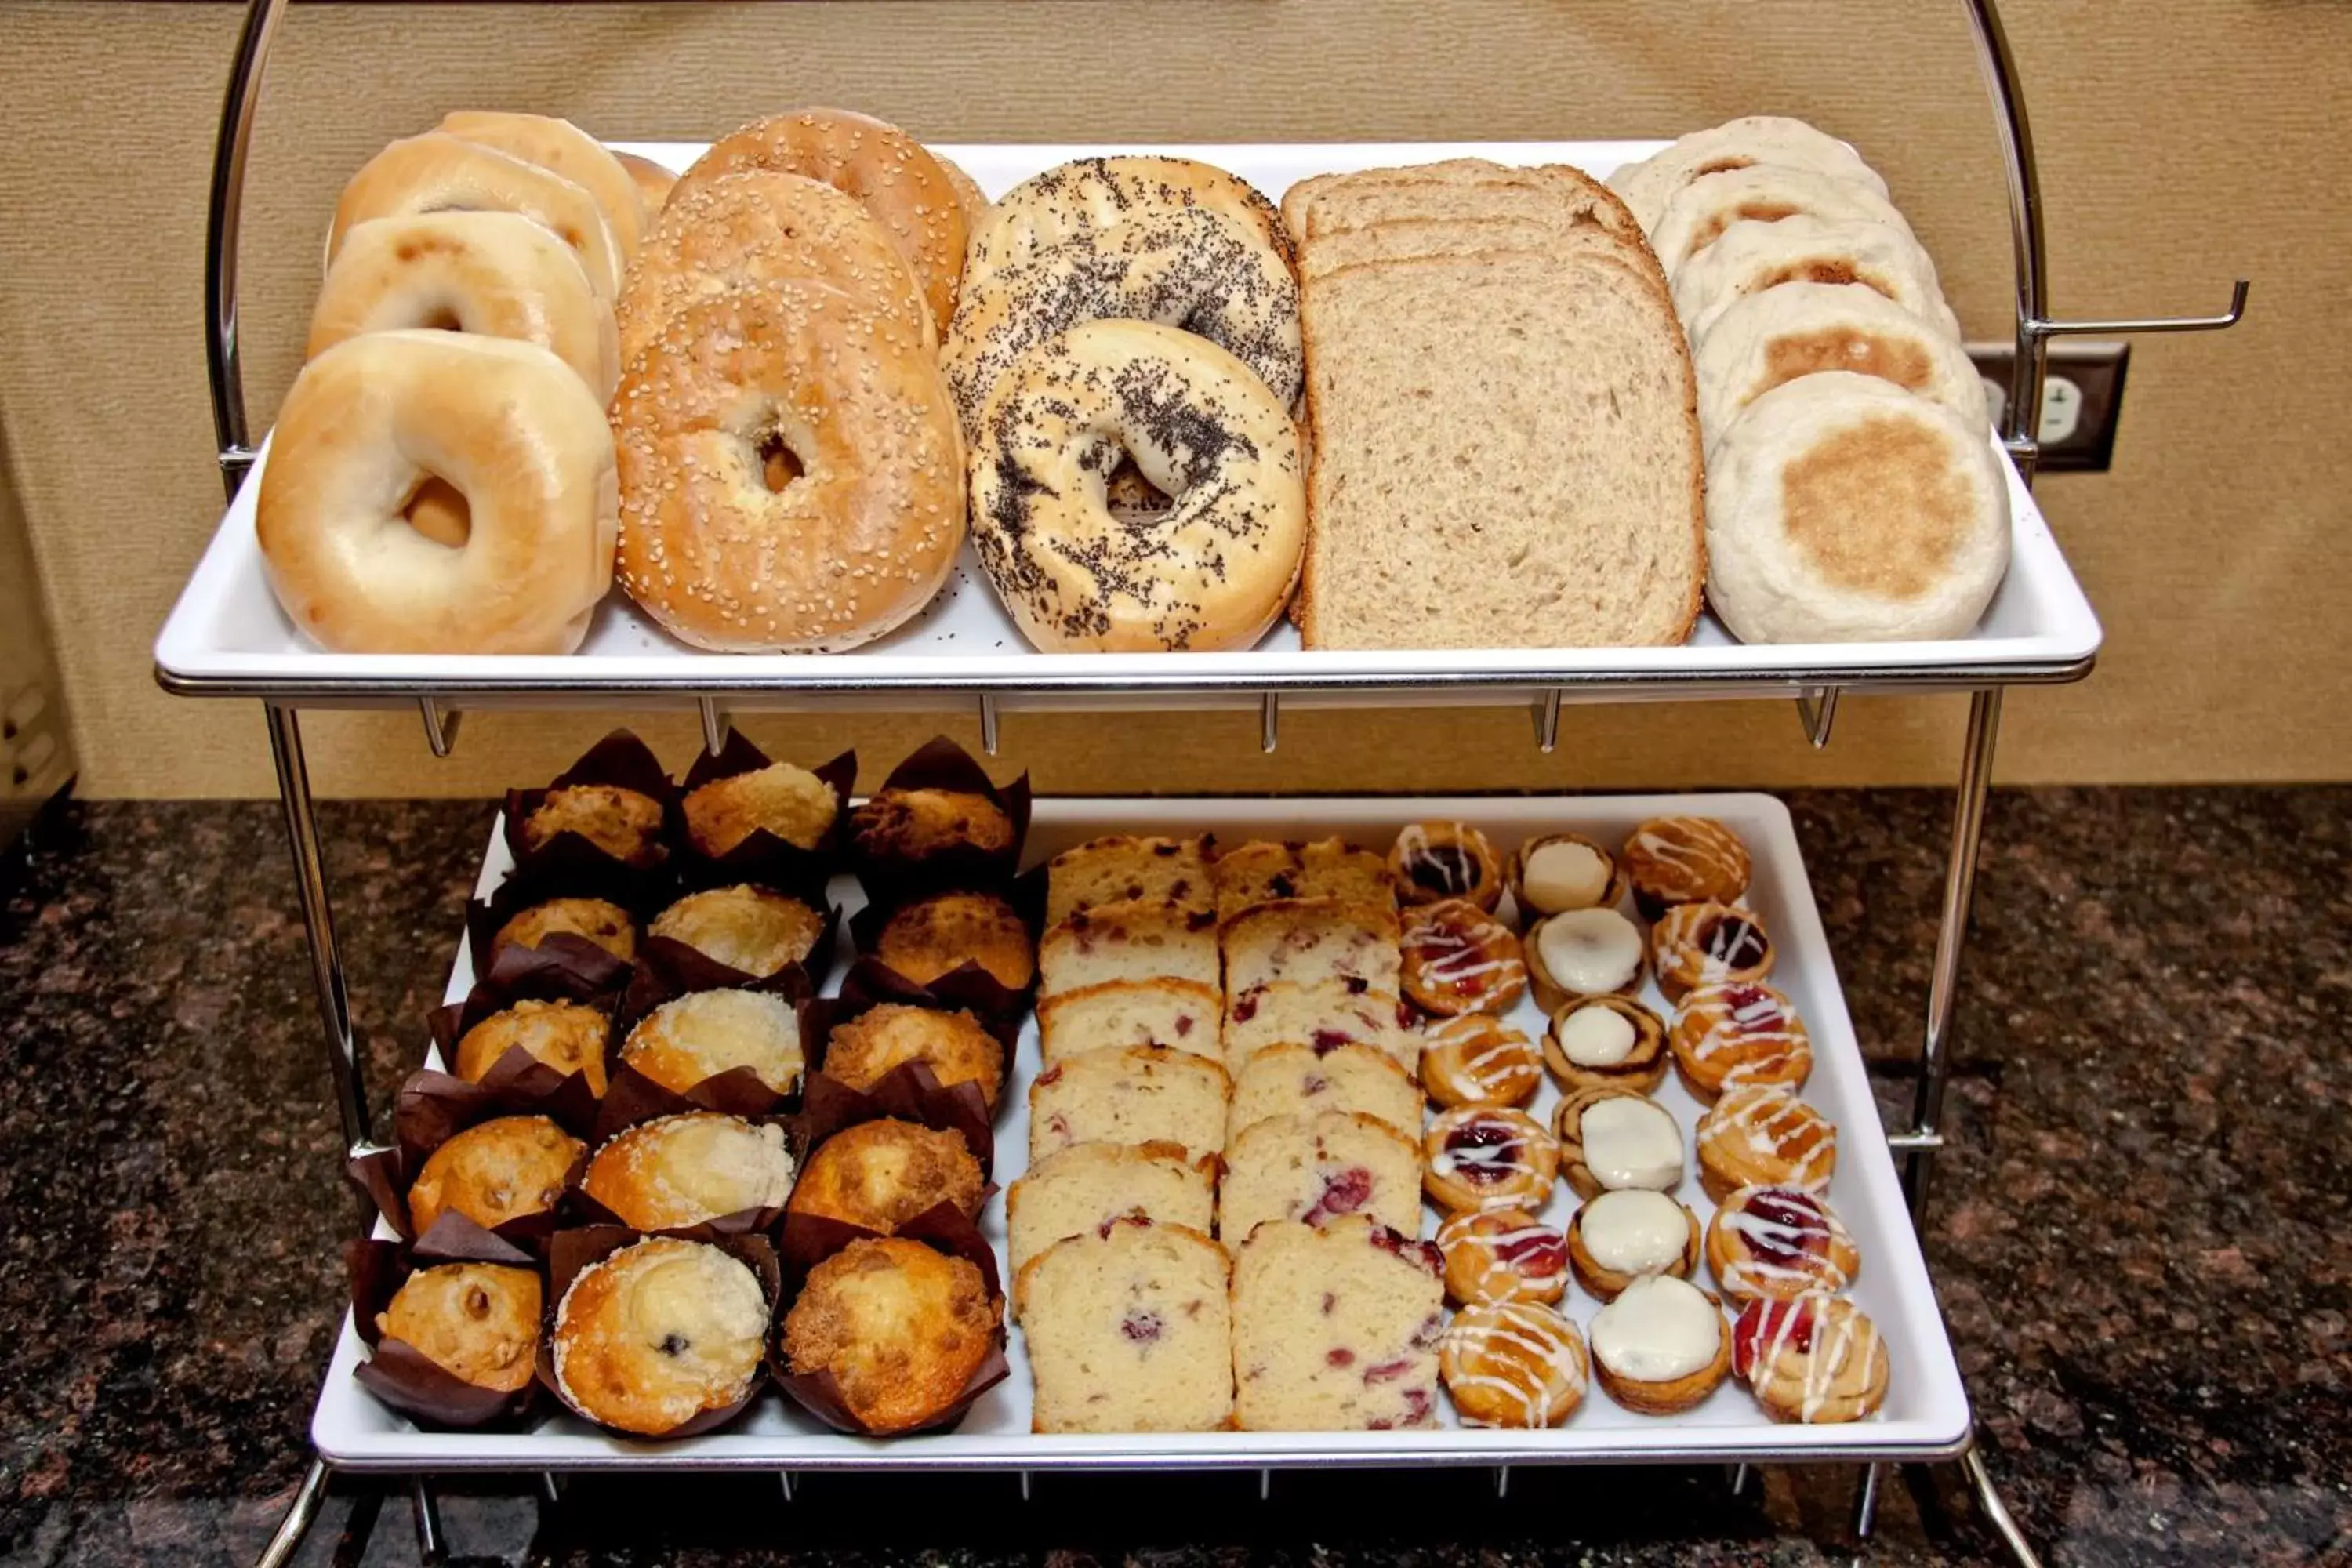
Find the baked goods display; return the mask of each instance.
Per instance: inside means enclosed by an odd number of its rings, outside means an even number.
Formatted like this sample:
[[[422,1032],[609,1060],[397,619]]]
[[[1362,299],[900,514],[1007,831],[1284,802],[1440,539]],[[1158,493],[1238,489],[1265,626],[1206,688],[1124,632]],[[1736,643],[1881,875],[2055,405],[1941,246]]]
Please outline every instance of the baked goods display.
[[[1192,1052],[1221,1061],[1223,1052],[1218,1037],[1222,997],[1217,988],[1193,980],[1109,981],[1066,991],[1039,1000],[1036,1012],[1042,1055],[1047,1065],[1079,1051],[1116,1045],[1150,1046]]]
[[[1555,1110],[1553,1125],[1562,1177],[1580,1196],[1590,1199],[1608,1191],[1628,1189],[1672,1190],[1681,1184],[1685,1168],[1682,1131],[1672,1114],[1655,1101],[1627,1089],[1588,1089],[1567,1095]]]
[[[831,784],[814,773],[785,761],[711,780],[685,793],[679,802],[688,840],[698,852],[713,860],[729,855],[756,833],[765,832],[797,848],[813,851],[824,845],[839,816],[839,801]]]
[[[1025,991],[1037,976],[1035,945],[1025,921],[1006,898],[993,891],[950,890],[910,900],[891,911],[867,951],[917,984],[927,984],[967,964],[975,964],[1008,991]]]
[[[921,1062],[941,1086],[973,1083],[986,1105],[993,1109],[1002,1092],[1005,1068],[1003,1044],[970,1012],[884,1003],[831,1028],[824,1069],[833,1079],[856,1089],[870,1090],[887,1076],[909,1063]]]
[[[1046,921],[1055,923],[1079,910],[1110,903],[1145,900],[1202,909],[1214,908],[1215,886],[1212,865],[1215,843],[1207,835],[1185,838],[1116,835],[1097,838],[1060,853],[1049,863]]]
[[[1707,601],[1729,630],[1748,642],[1851,641],[1963,637],[1978,624],[2008,568],[2010,520],[2006,477],[1988,438],[1986,400],[1928,256],[1888,197],[1885,182],[1849,147],[1796,121],[1758,117],[1696,132],[1611,179],[1638,213],[1663,264],[1696,361],[1696,406],[1706,449]]]
[[[1198,1154],[1216,1153],[1223,1145],[1232,1081],[1223,1065],[1196,1055],[1155,1047],[1115,1047],[1080,1052],[1042,1070],[1030,1084],[1030,1157],[1034,1162],[1075,1144],[1098,1141],[1118,1143],[1172,1142]]]

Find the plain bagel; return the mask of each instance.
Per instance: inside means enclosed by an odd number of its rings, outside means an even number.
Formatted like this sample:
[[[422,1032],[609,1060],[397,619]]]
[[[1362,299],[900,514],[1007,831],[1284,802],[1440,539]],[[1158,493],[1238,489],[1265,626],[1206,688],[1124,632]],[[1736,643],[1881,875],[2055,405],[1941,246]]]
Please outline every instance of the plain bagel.
[[[390,331],[352,337],[325,351],[303,368],[280,409],[259,491],[256,526],[269,584],[298,628],[331,652],[426,654],[566,654],[576,649],[612,578],[616,503],[613,443],[601,403],[564,362],[535,344],[440,331]],[[469,518],[462,543],[439,542],[413,527],[405,514],[422,489],[437,479],[464,497]]]
[[[506,212],[439,212],[367,220],[350,229],[314,304],[306,357],[315,357],[340,342],[363,333],[409,328],[440,328],[539,344],[550,350],[579,374],[601,403],[610,398],[619,373],[613,309],[597,297],[575,254],[551,232],[527,217]]]
[[[974,539],[981,563],[1019,627],[1035,647],[1051,651],[1215,650],[1251,647],[1281,613],[1297,575],[1306,527],[1304,473],[1297,431],[1285,406],[1247,365],[1213,343],[1170,327],[1124,320],[1082,322],[1033,347],[997,384],[970,458]],[[1124,455],[1171,502],[1163,515],[1136,521],[1114,516],[1106,499],[1106,484]]]
[[[646,210],[635,176],[606,146],[567,120],[537,114],[480,110],[456,110],[445,116],[436,130],[508,153],[582,186],[594,199],[606,218],[624,263],[635,254],[646,225]]]
[[[599,204],[583,187],[504,152],[442,132],[429,132],[391,142],[356,174],[340,196],[328,240],[326,260],[331,266],[350,227],[369,219],[447,210],[487,210],[516,212],[546,226],[575,252],[601,298],[611,300],[619,289],[625,262]]]

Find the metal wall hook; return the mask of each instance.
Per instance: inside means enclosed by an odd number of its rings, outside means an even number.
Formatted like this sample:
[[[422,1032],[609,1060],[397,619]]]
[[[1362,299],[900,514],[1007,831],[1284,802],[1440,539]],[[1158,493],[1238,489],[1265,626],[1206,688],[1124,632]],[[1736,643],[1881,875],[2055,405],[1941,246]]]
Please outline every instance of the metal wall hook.
[[[437,699],[430,696],[419,698],[419,709],[430,751],[436,759],[446,760],[452,752],[462,716],[459,710],[442,709]]]
[[[978,698],[981,741],[984,753],[990,756],[997,755],[999,747],[999,716],[996,698],[992,693],[982,692]]]
[[[1800,721],[1812,746],[1817,750],[1825,748],[1831,738],[1842,689],[1835,687],[1822,687],[1801,691],[1797,695],[1796,703]]]
[[[1535,720],[1538,743],[1541,753],[1551,754],[1557,748],[1563,689],[1553,687],[1546,689],[1537,707]]]
[[[697,699],[701,725],[703,743],[706,754],[716,757],[724,748],[731,727],[731,717],[721,709],[717,699],[712,696]]]
[[[1279,696],[1276,692],[1269,691],[1263,694],[1261,701],[1261,749],[1263,753],[1273,753],[1276,750],[1279,735]]]
[[[2235,279],[2230,306],[2222,314],[2197,317],[2142,318],[2086,321],[2055,321],[2034,319],[2022,323],[2027,331],[2040,336],[2079,335],[2112,335],[2219,331],[2232,327],[2242,319],[2250,289],[2249,279]]]

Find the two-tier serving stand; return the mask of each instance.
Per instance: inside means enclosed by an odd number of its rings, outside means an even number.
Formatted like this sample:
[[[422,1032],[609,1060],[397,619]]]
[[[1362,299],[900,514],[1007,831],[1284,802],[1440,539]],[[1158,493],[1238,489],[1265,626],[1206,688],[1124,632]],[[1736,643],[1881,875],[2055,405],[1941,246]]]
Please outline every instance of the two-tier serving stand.
[[[564,658],[396,658],[325,655],[301,642],[269,597],[259,569],[249,478],[267,457],[250,442],[237,345],[238,235],[247,159],[261,80],[287,0],[250,0],[224,101],[209,204],[206,343],[220,462],[231,506],[156,645],[157,679],[175,695],[260,699],[267,714],[334,1092],[347,1145],[366,1147],[372,1132],[298,721],[300,708],[416,706],[434,755],[447,755],[466,708],[698,709],[707,747],[720,747],[732,712],[826,708],[976,709],[984,749],[995,752],[1001,714],[1023,710],[1255,706],[1271,752],[1284,706],[1522,704],[1532,713],[1537,745],[1551,752],[1564,703],[1791,698],[1812,744],[1826,745],[1843,694],[1967,692],[1970,697],[1911,1121],[1886,1134],[1915,1226],[1923,1214],[1942,1130],[1959,972],[2004,689],[2075,681],[2091,672],[2102,633],[2030,493],[2040,451],[2035,431],[2052,337],[2216,330],[2240,320],[2248,289],[2240,280],[2225,314],[2194,318],[2058,321],[2047,310],[2042,211],[2029,123],[1994,0],[1964,0],[2001,142],[2016,258],[2015,353],[1999,443],[2011,464],[2014,555],[2009,579],[1978,632],[1958,641],[1893,645],[1741,646],[1709,620],[1688,646],[1663,649],[1306,653],[1285,633],[1248,654],[1052,656],[1027,653],[982,584],[965,580],[914,626],[852,656],[731,658],[697,654],[667,641],[622,603],[608,604],[581,654]],[[1481,153],[1510,161],[1564,160],[1600,171],[1654,150],[1656,143],[1581,142],[1491,146],[1352,145],[1192,148],[1273,189],[1314,172]],[[2037,1564],[1964,1425],[1958,1441],[1868,1454],[1856,1499],[1855,1533],[1869,1534],[1885,1461],[1958,1461],[1988,1521],[2021,1564]],[[992,194],[1030,172],[1091,148],[949,148]],[[316,1457],[260,1563],[288,1562],[320,1506],[331,1465]],[[431,1489],[422,1474],[410,1477],[421,1542],[435,1555],[440,1534]],[[1588,1462],[1623,1456],[1568,1449],[1531,1462]],[[1755,1459],[1817,1458],[1804,1449],[1759,1447]],[[664,143],[643,149],[675,163],[694,150]],[[868,1447],[842,1463],[890,1465]]]

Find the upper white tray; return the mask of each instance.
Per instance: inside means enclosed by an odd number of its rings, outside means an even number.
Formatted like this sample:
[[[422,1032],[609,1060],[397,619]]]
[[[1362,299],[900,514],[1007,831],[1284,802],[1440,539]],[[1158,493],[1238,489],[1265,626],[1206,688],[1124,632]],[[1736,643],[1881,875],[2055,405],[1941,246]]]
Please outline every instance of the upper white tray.
[[[1685,646],[1655,648],[1306,652],[1286,623],[1247,653],[1041,654],[1030,650],[980,573],[969,547],[939,599],[909,625],[850,654],[740,656],[702,653],[667,637],[616,589],[599,609],[583,650],[570,657],[387,656],[324,653],[298,634],[263,580],[253,510],[268,444],[223,520],[154,647],[158,681],[177,694],[260,697],[357,707],[422,695],[462,700],[462,706],[534,706],[625,696],[635,706],[681,706],[719,695],[734,710],[808,708],[837,703],[938,709],[945,699],[994,694],[1007,709],[1026,703],[1116,707],[1244,701],[1271,690],[1302,701],[1526,701],[1533,689],[1559,688],[1568,700],[1622,700],[1632,697],[1776,695],[1809,687],[1937,689],[2074,680],[2089,672],[2102,631],[2033,500],[2006,459],[2013,521],[2010,574],[1973,636],[1935,642],[1751,646],[1737,643],[1710,614]],[[1600,175],[1657,149],[1658,142],[1363,143],[1116,148],[1039,145],[942,147],[992,195],[1065,159],[1114,150],[1194,155],[1231,169],[1275,196],[1310,174],[1469,155],[1517,163],[1566,162]],[[628,143],[629,149],[681,169],[702,151],[698,143]]]
[[[1874,1419],[1841,1426],[1775,1425],[1734,1378],[1695,1409],[1665,1419],[1631,1414],[1595,1386],[1563,1427],[1538,1432],[1461,1428],[1443,1398],[1440,1427],[1412,1431],[1043,1436],[1031,1431],[1031,1384],[1021,1332],[1010,1334],[1011,1377],[982,1397],[955,1432],[889,1441],[837,1435],[775,1395],[764,1395],[742,1421],[720,1432],[669,1444],[624,1440],[561,1413],[523,1432],[426,1433],[370,1397],[351,1376],[363,1349],[346,1314],[311,1425],[316,1451],[338,1468],[380,1470],[704,1468],[1155,1468],[1701,1461],[1926,1460],[1952,1458],[1970,1433],[1968,1400],[1905,1203],[1786,807],[1766,795],[1720,795],[1555,799],[1044,800],[1036,805],[1026,853],[1033,863],[1102,832],[1214,833],[1223,841],[1341,834],[1362,845],[1385,845],[1408,820],[1464,820],[1481,826],[1506,855],[1533,833],[1577,828],[1612,845],[1641,819],[1668,812],[1697,812],[1722,819],[1752,848],[1756,873],[1748,901],[1768,921],[1780,952],[1772,982],[1790,996],[1809,1026],[1816,1063],[1803,1094],[1839,1127],[1839,1163],[1828,1194],[1864,1256],[1852,1297],[1885,1331],[1892,1365],[1886,1405]],[[1024,1023],[996,1128],[994,1179],[1008,1185],[1026,1168],[1028,1087],[1041,1067],[1034,1017]],[[1654,1096],[1689,1133],[1700,1108],[1671,1077]],[[487,896],[510,864],[495,829],[477,891]],[[1000,1192],[982,1213],[981,1228],[1003,1256],[1005,1201]],[[471,959],[461,944],[446,998],[461,1001],[471,984]],[[1675,1194],[1704,1218],[1713,1211],[1693,1172]],[[1545,1024],[1532,999],[1522,999],[1511,1023],[1538,1036]],[[1574,1287],[1561,1308],[1583,1326],[1598,1305]],[[1544,1215],[1564,1226],[1576,1203],[1561,1183]],[[1547,1124],[1559,1093],[1548,1081],[1532,1109]],[[856,883],[840,878],[835,900],[856,908]],[[1643,999],[1666,1011],[1653,982]]]

